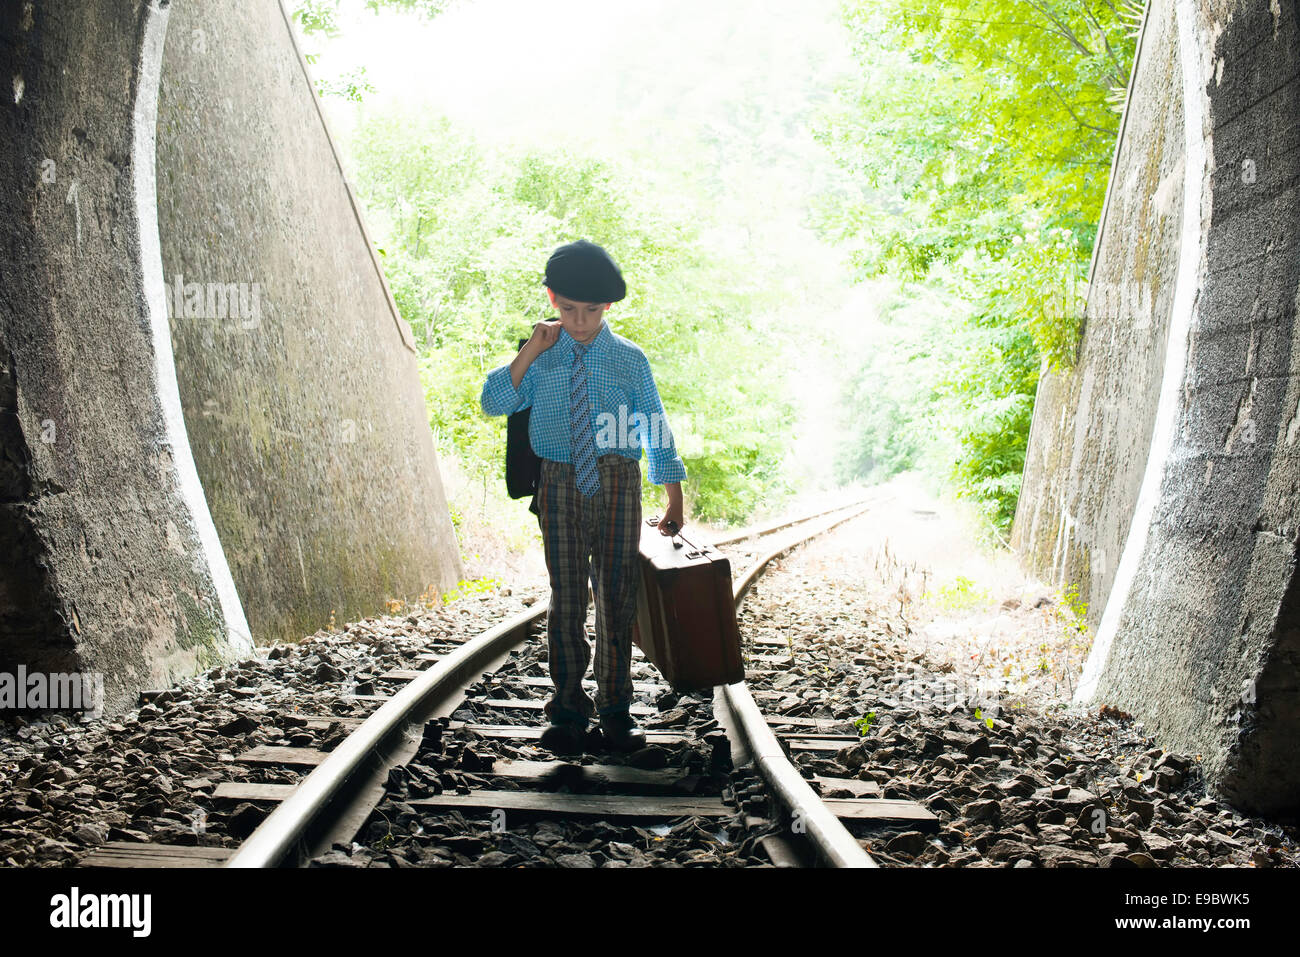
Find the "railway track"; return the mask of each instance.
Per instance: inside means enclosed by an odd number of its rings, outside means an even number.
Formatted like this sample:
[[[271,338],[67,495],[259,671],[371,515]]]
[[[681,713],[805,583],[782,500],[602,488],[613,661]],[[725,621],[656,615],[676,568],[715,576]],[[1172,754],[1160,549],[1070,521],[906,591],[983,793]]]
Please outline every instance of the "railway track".
[[[645,836],[688,821],[705,822],[722,841],[752,847],[778,866],[874,867],[848,827],[904,824],[921,830],[938,827],[937,818],[916,802],[883,799],[873,781],[806,778],[790,760],[791,753],[837,751],[858,740],[851,728],[826,719],[764,715],[745,683],[718,688],[711,697],[676,695],[635,649],[633,712],[647,730],[647,748],[631,755],[602,754],[597,732],[582,759],[557,760],[537,746],[550,684],[543,662],[545,599],[465,642],[434,640],[413,667],[380,674],[371,693],[349,695],[374,709],[363,719],[326,714],[297,716],[305,729],[350,732],[333,748],[258,746],[238,756],[239,762],[307,772],[295,785],[225,781],[211,794],[214,802],[246,802],[272,810],[238,849],[117,842],[102,846],[82,861],[85,866],[120,867],[182,866],[259,868],[307,865],[367,837],[382,844],[391,838],[394,818],[420,834],[424,821],[490,819],[491,834],[502,835],[520,822],[550,819],[591,821]],[[879,495],[809,515],[750,528],[714,541],[735,560],[747,556],[746,572],[733,585],[737,607],[771,562],[800,544],[888,501]],[[746,643],[746,673],[782,668],[790,651],[778,638]],[[457,848],[483,847],[479,838],[447,839]],[[828,787],[855,797],[822,799],[817,792]]]

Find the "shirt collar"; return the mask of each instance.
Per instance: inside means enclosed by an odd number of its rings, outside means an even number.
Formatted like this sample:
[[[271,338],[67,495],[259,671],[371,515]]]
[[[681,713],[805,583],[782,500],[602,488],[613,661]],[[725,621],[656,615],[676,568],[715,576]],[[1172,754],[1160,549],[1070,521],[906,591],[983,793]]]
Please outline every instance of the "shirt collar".
[[[602,352],[608,349],[612,341],[612,334],[609,329],[608,322],[603,319],[598,333],[586,344],[586,355]],[[567,331],[562,329],[559,340],[565,353],[576,354],[578,343]]]

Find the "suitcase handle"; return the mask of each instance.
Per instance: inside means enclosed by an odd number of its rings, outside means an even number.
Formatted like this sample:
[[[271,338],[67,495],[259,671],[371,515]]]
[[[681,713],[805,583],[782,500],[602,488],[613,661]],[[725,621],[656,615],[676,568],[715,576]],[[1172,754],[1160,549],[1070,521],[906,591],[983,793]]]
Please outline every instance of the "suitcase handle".
[[[675,529],[671,535],[673,547],[678,548],[683,547],[683,543],[690,546],[691,550],[685,553],[688,559],[700,557],[705,552],[699,546],[687,539],[675,525],[670,522],[670,527]],[[647,524],[657,527],[660,520],[660,516],[657,516],[646,519]]]

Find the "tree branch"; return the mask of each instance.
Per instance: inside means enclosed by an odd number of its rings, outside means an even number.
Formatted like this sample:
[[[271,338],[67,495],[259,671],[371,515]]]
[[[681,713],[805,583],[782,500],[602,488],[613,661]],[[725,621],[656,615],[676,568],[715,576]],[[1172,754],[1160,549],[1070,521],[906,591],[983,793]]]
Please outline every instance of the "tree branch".
[[[1075,111],[1071,105],[1060,93],[1056,85],[1045,78],[1042,73],[1017,61],[1013,58],[1001,52],[996,52],[992,55],[997,59],[1002,59],[1016,67],[1024,73],[1037,77],[1075,121],[1078,126],[1111,137],[1117,135],[1117,130],[1110,128],[1099,127],[1083,120]]]
[[[1066,23],[1060,19],[1044,6],[1032,0],[1022,0],[1037,11],[1057,28],[1054,32],[1059,34],[1085,56],[1092,56],[1093,52],[1085,45],[1078,38]]]

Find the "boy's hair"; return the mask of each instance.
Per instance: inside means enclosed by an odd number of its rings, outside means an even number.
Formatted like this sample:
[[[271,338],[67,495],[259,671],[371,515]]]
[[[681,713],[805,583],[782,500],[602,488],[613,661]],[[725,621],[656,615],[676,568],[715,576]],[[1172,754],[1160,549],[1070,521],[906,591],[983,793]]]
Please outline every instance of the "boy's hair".
[[[626,286],[619,268],[610,255],[600,246],[583,239],[558,247],[547,261],[544,284],[557,294],[579,302],[610,303],[619,301],[626,297]]]

